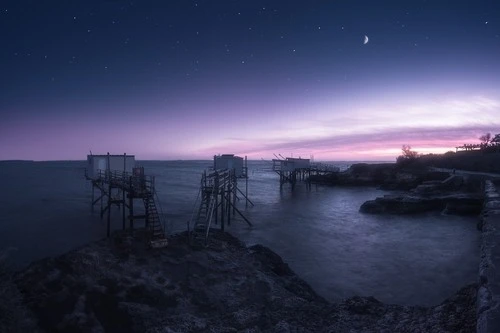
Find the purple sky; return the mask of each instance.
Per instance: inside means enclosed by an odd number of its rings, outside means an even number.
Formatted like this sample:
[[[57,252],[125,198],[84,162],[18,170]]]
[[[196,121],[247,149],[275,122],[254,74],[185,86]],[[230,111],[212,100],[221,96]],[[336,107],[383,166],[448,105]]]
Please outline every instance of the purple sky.
[[[139,159],[209,159],[217,153],[233,153],[254,159],[273,158],[273,153],[306,157],[314,154],[315,160],[394,160],[405,143],[418,151],[443,153],[463,143],[477,143],[479,136],[487,132],[500,133],[500,5],[492,1],[453,2],[451,7],[444,1],[409,1],[402,4],[386,1],[323,2],[263,1],[221,1],[216,4],[206,1],[139,2],[119,1],[79,1],[57,6],[31,1],[7,1],[0,10],[3,46],[0,53],[2,79],[0,85],[0,159],[84,159],[90,149],[94,153],[134,154]],[[364,35],[369,36],[369,43],[363,44]]]

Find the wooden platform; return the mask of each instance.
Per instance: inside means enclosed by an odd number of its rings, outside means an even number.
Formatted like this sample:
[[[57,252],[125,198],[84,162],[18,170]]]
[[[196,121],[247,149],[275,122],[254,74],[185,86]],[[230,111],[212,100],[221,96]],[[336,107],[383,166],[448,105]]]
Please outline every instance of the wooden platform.
[[[155,189],[155,181],[154,177],[144,175],[143,168],[134,168],[140,171],[134,174],[121,171],[102,170],[98,170],[94,177],[90,177],[86,171],[85,176],[92,184],[92,207],[100,201],[101,207],[101,219],[106,212],[107,214],[107,236],[110,237],[110,214],[112,205],[122,206],[122,216],[123,228],[125,231],[127,218],[130,223],[130,230],[134,227],[134,220],[139,219],[144,219],[146,226],[150,231],[150,243],[151,247],[163,247],[167,245],[164,222],[162,224],[162,219],[163,215]],[[144,206],[146,212],[142,215],[134,215],[134,199],[142,199]],[[100,190],[100,196],[96,199],[94,199],[96,189]],[[126,216],[126,207],[130,213]]]

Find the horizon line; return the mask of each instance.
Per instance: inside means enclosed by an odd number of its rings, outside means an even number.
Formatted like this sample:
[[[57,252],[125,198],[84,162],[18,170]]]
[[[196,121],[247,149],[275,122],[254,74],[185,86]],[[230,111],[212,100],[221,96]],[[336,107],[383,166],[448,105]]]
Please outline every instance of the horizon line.
[[[64,159],[42,160],[20,159],[6,159],[4,160],[0,160],[0,162],[83,162],[87,159]],[[172,161],[206,161],[213,162],[213,159],[136,159],[136,161],[163,161],[167,162]],[[313,160],[319,162],[395,162],[395,160],[365,160],[362,159],[358,160]],[[265,159],[246,159],[249,161],[267,161],[271,163],[272,159]]]

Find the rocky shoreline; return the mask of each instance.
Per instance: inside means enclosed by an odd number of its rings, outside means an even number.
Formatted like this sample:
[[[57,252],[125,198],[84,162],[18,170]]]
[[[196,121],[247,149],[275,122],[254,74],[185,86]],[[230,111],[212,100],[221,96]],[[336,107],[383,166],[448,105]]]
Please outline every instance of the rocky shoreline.
[[[331,174],[311,176],[311,182],[340,186],[374,186],[383,190],[397,191],[397,194],[386,195],[366,202],[360,207],[360,212],[371,214],[396,214],[400,215],[413,214],[436,211],[451,215],[480,215],[484,198],[481,187],[485,177],[476,176],[452,175],[447,172],[434,171],[426,169],[406,169],[398,167],[396,163],[374,164],[367,164],[361,163],[352,165],[347,171]]]
[[[384,304],[372,297],[353,297],[338,303],[330,303],[316,293],[288,267],[279,256],[268,248],[258,245],[248,247],[230,234],[213,230],[208,247],[189,247],[185,233],[172,237],[167,248],[154,250],[146,248],[142,232],[137,231],[134,238],[127,233],[117,233],[110,239],[101,240],[55,258],[49,258],[33,263],[23,271],[16,273],[13,279],[21,301],[17,308],[23,313],[22,320],[15,331],[38,332],[475,332],[477,285],[466,286],[439,305],[432,307],[404,306]]]

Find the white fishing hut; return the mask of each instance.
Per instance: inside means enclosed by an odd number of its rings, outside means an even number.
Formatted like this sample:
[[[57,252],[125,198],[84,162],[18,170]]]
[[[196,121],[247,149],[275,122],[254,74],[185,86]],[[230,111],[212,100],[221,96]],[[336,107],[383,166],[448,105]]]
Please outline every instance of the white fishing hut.
[[[296,158],[288,157],[283,159],[273,159],[273,169],[280,177],[280,188],[286,183],[290,183],[293,189],[298,179],[299,180],[305,180],[307,176],[310,176],[311,170],[311,166],[310,159]]]
[[[99,177],[99,170],[104,173],[107,169],[112,172],[114,171],[121,172],[126,172],[132,174],[133,170],[135,166],[135,156],[123,154],[124,155],[110,155],[109,153],[106,155],[87,155],[87,174],[89,178],[95,178]]]
[[[224,154],[220,155],[214,155],[214,170],[229,169],[233,169],[237,178],[243,178],[247,176],[246,157],[244,160],[242,157],[236,156],[233,154]]]
[[[280,159],[273,159],[273,170],[278,171],[288,172],[292,172],[298,170],[309,169],[311,166],[310,159],[294,158],[287,157],[287,158],[282,160]]]

